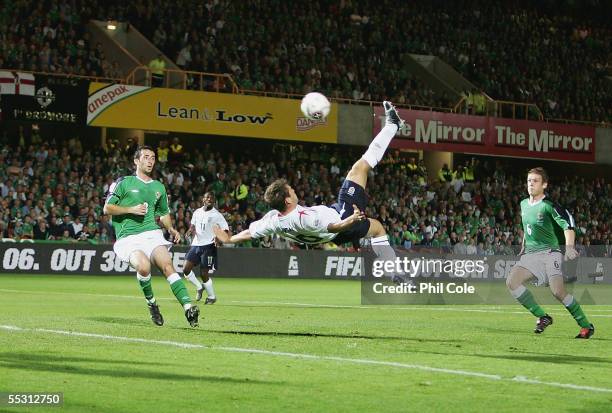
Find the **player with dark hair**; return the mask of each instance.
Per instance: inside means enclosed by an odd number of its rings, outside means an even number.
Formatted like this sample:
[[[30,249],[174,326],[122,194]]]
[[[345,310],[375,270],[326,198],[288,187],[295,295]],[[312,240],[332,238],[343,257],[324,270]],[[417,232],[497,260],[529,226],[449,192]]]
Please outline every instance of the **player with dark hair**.
[[[192,245],[187,254],[184,269],[184,276],[196,286],[197,292],[196,300],[201,301],[204,288],[208,294],[204,304],[214,304],[217,300],[214,290],[212,280],[209,275],[213,273],[217,268],[217,247],[213,230],[214,225],[218,225],[225,231],[230,231],[227,222],[221,213],[214,207],[215,201],[215,195],[211,192],[206,192],[202,198],[202,202],[203,206],[195,211],[191,220],[191,224],[187,234],[193,233],[194,237],[191,244]],[[200,266],[203,285],[197,278],[192,269],[198,265]]]
[[[302,244],[316,244],[332,242],[340,245],[349,242],[357,243],[361,238],[370,238],[372,247],[378,257],[387,260],[395,260],[395,253],[391,247],[384,226],[376,219],[366,217],[364,213],[367,203],[367,197],[365,189],[369,172],[379,163],[391,141],[403,123],[391,102],[383,102],[386,118],[385,125],[373,140],[362,157],[354,163],[340,189],[336,203],[330,207],[322,205],[309,207],[300,206],[295,190],[282,178],[271,183],[265,191],[264,200],[273,208],[259,220],[252,222],[249,228],[236,235],[230,235],[217,226],[215,233],[218,239],[225,243],[237,243],[274,234]]]
[[[151,263],[155,264],[165,276],[173,293],[183,308],[188,322],[193,328],[198,325],[199,308],[193,305],[182,279],[174,269],[169,251],[172,244],[164,238],[162,231],[155,221],[158,216],[162,224],[169,232],[176,244],[180,239],[180,234],[174,229],[169,212],[166,190],[162,183],[152,178],[152,174],[156,159],[155,153],[151,147],[141,146],[134,152],[134,163],[137,169],[134,175],[121,177],[110,186],[104,208],[104,213],[112,216],[112,221],[116,234],[117,240],[114,245],[114,251],[121,260],[129,263],[137,271],[136,275],[148,305],[152,321],[159,326],[163,325],[164,321],[153,293],[151,282]]]
[[[563,208],[545,197],[544,191],[548,185],[548,176],[544,168],[533,168],[528,172],[527,181],[527,190],[529,194],[529,198],[523,200],[520,205],[524,234],[520,260],[512,269],[506,282],[511,295],[516,299],[538,319],[536,324],[535,333],[541,334],[554,320],[537,304],[532,294],[523,284],[530,279],[535,277],[539,286],[548,283],[553,294],[566,308],[574,318],[580,327],[580,331],[576,338],[589,339],[595,332],[594,326],[588,320],[576,299],[566,291],[561,267],[564,257],[561,251],[561,246],[565,245],[565,260],[571,260],[576,258],[578,254],[574,246],[575,241],[574,220],[568,210]]]

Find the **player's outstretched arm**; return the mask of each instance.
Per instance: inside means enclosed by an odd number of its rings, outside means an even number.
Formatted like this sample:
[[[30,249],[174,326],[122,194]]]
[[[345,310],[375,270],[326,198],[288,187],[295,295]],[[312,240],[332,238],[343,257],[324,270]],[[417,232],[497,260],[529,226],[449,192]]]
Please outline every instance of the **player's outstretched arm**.
[[[356,205],[353,206],[354,211],[352,215],[339,222],[327,225],[327,231],[331,233],[336,233],[344,231],[350,228],[354,224],[359,221],[363,221],[363,220],[367,219],[364,212],[360,211]]]
[[[179,243],[180,241],[180,233],[175,229],[174,228],[172,224],[172,220],[169,213],[165,215],[160,217],[160,221],[170,234],[174,243]]]
[[[213,230],[218,240],[224,243],[238,243],[250,240],[252,239],[251,233],[248,229],[241,232],[239,234],[233,235],[228,231],[224,231],[219,225],[214,225]]]
[[[194,225],[192,223],[187,231],[186,230],[185,237],[187,237],[194,232],[194,234],[196,233],[196,229]]]
[[[131,214],[143,216],[147,213],[147,207],[145,203],[129,207],[112,204],[108,203],[104,205],[103,211],[105,215],[122,215]]]
[[[575,247],[575,231],[572,229],[563,230],[564,232],[566,242],[565,255],[565,260],[572,260],[576,258],[579,254]]]

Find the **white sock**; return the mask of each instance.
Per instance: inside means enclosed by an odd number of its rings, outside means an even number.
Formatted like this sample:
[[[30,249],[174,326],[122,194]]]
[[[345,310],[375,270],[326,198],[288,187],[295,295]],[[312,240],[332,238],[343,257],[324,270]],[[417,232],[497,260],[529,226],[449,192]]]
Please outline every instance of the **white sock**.
[[[387,234],[379,237],[371,238],[370,243],[371,241],[372,248],[377,257],[377,261],[378,260],[390,261],[395,262],[396,256],[394,249],[390,245]],[[392,277],[397,274],[401,275],[405,274],[401,271],[393,271],[389,273],[385,273],[385,276]]]
[[[191,308],[192,306],[192,304],[191,303],[187,303],[183,305],[183,307],[185,311]]]
[[[398,126],[394,124],[385,125],[370,144],[367,150],[362,157],[370,166],[372,168],[374,168],[382,158],[388,146],[398,130]]]
[[[181,280],[181,278],[178,273],[174,273],[172,274],[166,278],[168,283],[171,285],[177,281]]]
[[[511,295],[516,299],[517,299],[526,291],[526,287],[522,285],[519,286],[519,287],[513,290],[510,290]]]
[[[203,285],[206,290],[207,294],[207,296],[211,298],[215,298],[215,294],[213,286],[212,278],[209,277],[208,281],[206,281]]]
[[[202,289],[202,284],[197,278],[194,272],[192,270],[189,274],[185,274],[185,278],[189,280],[198,290]]]
[[[151,274],[149,274],[146,276],[142,276],[140,273],[136,272],[137,279],[140,281],[147,281],[151,279]]]

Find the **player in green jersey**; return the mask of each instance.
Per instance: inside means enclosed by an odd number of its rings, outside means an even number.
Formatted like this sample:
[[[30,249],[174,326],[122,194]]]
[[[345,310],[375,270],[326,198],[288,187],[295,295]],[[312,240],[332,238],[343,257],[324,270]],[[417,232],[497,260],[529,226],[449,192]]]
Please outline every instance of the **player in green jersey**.
[[[134,152],[135,175],[122,177],[110,186],[104,209],[104,213],[112,216],[112,221],[116,234],[117,240],[114,245],[114,251],[121,260],[128,262],[137,271],[136,275],[147,302],[153,322],[160,327],[164,322],[153,293],[151,282],[151,263],[155,264],[165,276],[176,298],[183,307],[188,322],[193,328],[198,325],[199,308],[191,304],[191,299],[182,279],[174,269],[169,251],[172,244],[164,238],[162,231],[156,222],[156,217],[160,217],[160,221],[172,236],[174,243],[180,240],[180,234],[173,228],[168,206],[166,190],[163,184],[151,177],[156,159],[155,153],[151,147],[141,146]]]
[[[548,282],[553,295],[564,305],[574,318],[580,327],[580,331],[576,338],[589,339],[594,333],[594,326],[588,320],[580,306],[574,297],[566,291],[562,274],[561,267],[563,260],[571,260],[576,258],[578,254],[574,246],[575,239],[574,220],[569,212],[545,197],[544,191],[548,185],[548,176],[544,168],[535,168],[528,171],[527,188],[530,197],[522,201],[520,205],[524,234],[520,260],[512,269],[506,283],[511,295],[515,298],[537,318],[535,333],[542,333],[544,329],[553,323],[553,319],[537,304],[532,294],[523,284],[533,277],[537,279],[539,286]],[[565,258],[561,252],[562,245],[565,249]]]

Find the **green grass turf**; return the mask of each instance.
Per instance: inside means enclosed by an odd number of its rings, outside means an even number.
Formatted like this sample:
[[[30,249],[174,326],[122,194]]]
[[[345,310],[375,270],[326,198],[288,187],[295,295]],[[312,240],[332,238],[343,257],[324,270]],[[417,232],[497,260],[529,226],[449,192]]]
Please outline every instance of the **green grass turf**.
[[[560,304],[545,307],[555,318],[554,324],[540,337],[533,334],[534,319],[519,306],[360,306],[359,282],[323,280],[214,279],[219,302],[212,306],[204,306],[201,327],[190,329],[165,280],[156,276],[152,283],[167,324],[162,327],[153,326],[135,279],[131,277],[87,276],[30,276],[22,274],[0,277],[0,325],[24,328],[18,332],[0,328],[0,391],[63,392],[65,403],[63,409],[33,408],[29,411],[111,412],[262,411],[386,411],[471,411],[526,412],[532,411],[603,412],[612,410],[612,306],[584,306],[598,330],[592,340],[573,340],[579,328]],[[182,348],[161,344],[56,334],[35,329],[46,329],[198,344],[207,348]],[[602,392],[512,381],[514,377],[608,389]],[[501,379],[469,376],[405,367],[415,365],[496,375]],[[293,356],[238,352],[237,348],[344,358],[297,358]],[[345,359],[362,359],[401,363],[405,366],[357,363]],[[0,407],[0,411],[25,411],[29,409]]]

